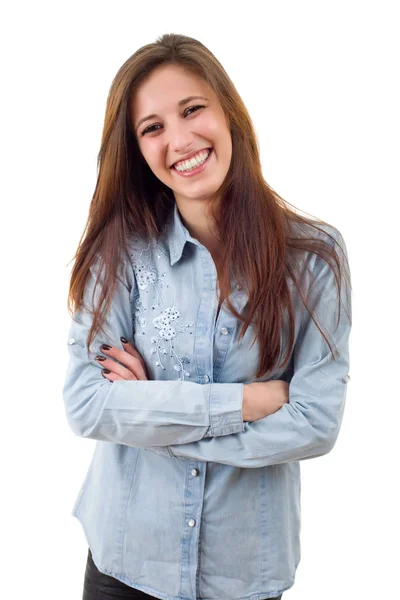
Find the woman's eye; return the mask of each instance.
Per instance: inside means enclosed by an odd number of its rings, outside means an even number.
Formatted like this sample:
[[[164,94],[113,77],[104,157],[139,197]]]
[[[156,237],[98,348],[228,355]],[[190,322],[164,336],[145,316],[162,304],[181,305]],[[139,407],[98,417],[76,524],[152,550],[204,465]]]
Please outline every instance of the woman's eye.
[[[204,108],[204,106],[202,105],[197,105],[195,106],[189,107],[185,112],[186,115],[187,111],[189,111],[193,109],[193,111],[198,109],[200,108]]]
[[[155,124],[148,127],[144,130],[142,131],[141,135],[143,136],[154,131],[156,131],[155,127],[160,127],[160,125],[159,124]],[[198,105],[187,108],[184,114],[185,117],[187,114],[191,114],[193,113],[188,113],[188,111],[192,111],[194,112],[201,108],[204,108],[204,105]]]
[[[146,133],[154,131],[154,129],[153,128],[158,126],[158,124],[154,124],[154,125],[148,127],[144,130],[143,130],[141,134],[143,137]]]

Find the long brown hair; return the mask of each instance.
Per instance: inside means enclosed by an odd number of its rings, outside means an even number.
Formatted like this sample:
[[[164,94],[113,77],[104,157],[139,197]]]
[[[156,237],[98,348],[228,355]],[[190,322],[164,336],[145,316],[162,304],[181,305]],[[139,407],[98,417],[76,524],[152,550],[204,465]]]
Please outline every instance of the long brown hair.
[[[327,262],[334,273],[337,288],[340,314],[340,292],[344,275],[350,284],[350,273],[345,254],[333,235],[328,242],[322,237],[310,236],[310,226],[318,230],[327,223],[300,215],[267,184],[263,176],[257,139],[251,119],[239,94],[221,64],[205,46],[193,38],[176,34],[164,34],[156,41],[140,48],[121,67],[113,80],[108,96],[101,145],[98,157],[98,177],[86,224],[74,257],[75,262],[71,274],[68,304],[70,314],[84,303],[84,290],[90,267],[97,257],[101,256],[102,287],[97,306],[90,309],[94,319],[88,336],[88,348],[102,326],[111,303],[121,259],[128,255],[128,241],[133,234],[149,239],[159,239],[175,202],[173,191],[154,176],[141,154],[131,120],[131,103],[134,92],[154,69],[162,65],[176,64],[203,78],[216,93],[229,123],[232,139],[232,160],[224,182],[212,199],[220,201],[215,216],[223,249],[222,269],[219,280],[222,297],[226,297],[229,309],[243,324],[240,335],[244,335],[249,325],[253,322],[261,350],[257,378],[276,366],[281,350],[281,332],[286,312],[289,325],[288,347],[281,366],[285,366],[290,358],[294,341],[294,310],[287,278],[291,278],[306,309],[327,343],[334,358],[334,349],[310,310],[296,270],[293,258],[297,251],[311,251]],[[239,315],[229,300],[231,272],[245,282],[249,298],[245,316]],[[304,231],[303,235],[293,235],[293,230]]]

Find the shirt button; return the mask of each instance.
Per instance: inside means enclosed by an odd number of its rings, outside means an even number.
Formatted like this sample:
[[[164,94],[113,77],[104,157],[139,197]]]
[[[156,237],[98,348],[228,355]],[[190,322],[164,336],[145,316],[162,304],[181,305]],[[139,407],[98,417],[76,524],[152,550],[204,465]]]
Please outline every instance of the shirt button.
[[[199,469],[193,468],[191,471],[191,475],[194,476],[198,476],[199,474]]]
[[[205,383],[207,383],[211,380],[210,379],[208,375],[204,375],[203,379]]]
[[[227,328],[226,327],[222,327],[220,331],[222,335],[227,335],[229,332]]]
[[[74,338],[70,338],[68,341],[68,342],[69,345],[73,345],[75,343],[75,339]]]
[[[350,375],[348,373],[347,375],[343,377],[343,381],[346,383],[348,383],[350,379]]]
[[[196,521],[194,519],[190,519],[188,522],[188,524],[190,527],[194,527],[196,525]]]

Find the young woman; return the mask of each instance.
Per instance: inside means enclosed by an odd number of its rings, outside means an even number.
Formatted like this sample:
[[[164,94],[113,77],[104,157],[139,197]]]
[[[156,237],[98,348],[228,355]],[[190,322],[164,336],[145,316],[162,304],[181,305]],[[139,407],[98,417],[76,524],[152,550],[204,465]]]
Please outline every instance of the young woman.
[[[119,70],[109,92],[99,159],[98,178],[85,231],[76,252],[69,297],[72,320],[68,341],[70,358],[63,393],[68,421],[75,434],[97,440],[91,464],[71,513],[82,523],[88,545],[83,599],[156,598],[167,600],[256,600],[278,598],[293,585],[300,558],[300,461],[326,454],[333,448],[341,426],[349,369],[349,337],[351,322],[351,290],[346,248],[340,232],[327,223],[299,215],[263,179],[256,137],[248,112],[223,67],[206,47],[190,37],[168,34],[136,51]]]

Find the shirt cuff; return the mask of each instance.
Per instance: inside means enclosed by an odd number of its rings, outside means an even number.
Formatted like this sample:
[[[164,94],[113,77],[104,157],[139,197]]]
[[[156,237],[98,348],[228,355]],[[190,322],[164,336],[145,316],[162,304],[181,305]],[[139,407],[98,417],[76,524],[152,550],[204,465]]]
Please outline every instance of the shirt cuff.
[[[244,430],[244,425],[242,417],[242,411],[244,384],[220,384],[211,384],[210,401],[210,436],[220,436],[243,432]]]

